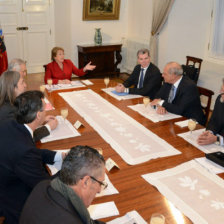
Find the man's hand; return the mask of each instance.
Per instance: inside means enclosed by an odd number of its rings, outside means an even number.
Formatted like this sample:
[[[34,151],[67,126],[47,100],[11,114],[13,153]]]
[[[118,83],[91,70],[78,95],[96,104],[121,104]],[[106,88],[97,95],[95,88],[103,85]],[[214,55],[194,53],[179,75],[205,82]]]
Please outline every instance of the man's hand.
[[[161,106],[157,106],[157,110],[156,111],[157,113],[162,115],[167,113],[167,112],[165,108]]]
[[[216,136],[209,131],[206,131],[204,132],[198,137],[197,142],[199,145],[206,145],[211,144],[217,141],[217,136]]]
[[[120,83],[118,84],[117,85],[115,88],[116,91],[119,92],[124,92],[125,90],[125,88],[123,84]]]
[[[49,115],[48,116],[47,115],[45,119],[46,125],[47,123],[50,127],[52,131],[53,130],[57,127],[58,123],[58,122],[55,116]]]
[[[151,106],[155,106],[159,105],[159,101],[160,103],[161,99],[154,99],[150,104]]]

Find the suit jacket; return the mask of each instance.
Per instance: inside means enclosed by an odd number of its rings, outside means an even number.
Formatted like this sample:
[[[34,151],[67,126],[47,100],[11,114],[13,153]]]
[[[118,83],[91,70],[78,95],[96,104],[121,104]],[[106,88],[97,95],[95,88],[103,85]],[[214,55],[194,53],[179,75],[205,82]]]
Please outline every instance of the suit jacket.
[[[128,79],[123,83],[126,88],[130,87],[130,86],[134,85],[134,88],[129,88],[129,93],[132,94],[137,94],[150,97],[150,99],[154,99],[155,95],[159,90],[161,86],[162,80],[161,74],[159,70],[154,64],[150,63],[150,64],[146,71],[143,84],[143,88],[138,89],[137,87],[140,74],[141,70],[141,65],[137,65],[134,69],[132,73]]]
[[[176,91],[175,99],[171,102],[173,103],[168,103],[168,99],[170,90],[172,86],[171,84],[165,83],[163,85],[159,91],[156,96],[156,98],[160,98],[165,101],[162,106],[169,112],[176,114],[181,115],[187,118],[191,118],[196,120],[196,121],[202,125],[206,124],[205,123],[205,116],[202,109],[198,90],[196,84],[186,76],[183,76]]]
[[[15,224],[18,223],[19,217],[25,202],[30,193],[36,184],[42,180],[50,178],[50,176],[47,172],[44,164],[47,163],[53,164],[55,152],[47,150],[41,150],[36,147],[30,134],[26,127],[23,125],[18,123],[14,120],[8,120],[1,123],[0,126],[0,140],[1,144],[0,155],[0,198],[3,214],[6,218],[5,223]]]
[[[216,100],[213,112],[211,117],[207,126],[207,129],[212,131],[215,135],[218,134],[224,136],[224,103],[220,102],[221,95],[219,95]]]
[[[79,69],[75,66],[74,65],[70,60],[66,59],[65,59],[63,63],[63,70],[61,69],[57,63],[57,62],[54,61],[48,64],[46,68],[45,77],[44,79],[46,84],[48,79],[52,79],[53,80],[53,84],[57,84],[59,79],[60,80],[66,79],[71,80],[72,73],[73,74],[77,74],[75,75],[81,76],[85,75],[85,71],[84,73],[83,69]]]
[[[22,212],[19,224],[47,224],[51,223],[58,224],[64,223],[69,224],[85,224],[80,217],[79,213],[76,210],[69,200],[68,200],[60,193],[54,190],[50,185],[50,181],[46,180],[48,181],[43,181],[36,186],[27,200]],[[94,221],[94,224],[101,223],[101,224],[104,222]]]
[[[14,106],[9,103],[6,103],[0,107],[0,123],[4,121],[4,120],[15,119],[15,114],[16,110]],[[50,133],[47,128],[48,127],[42,126],[41,126],[34,131],[33,136],[35,143],[44,137],[48,136]]]

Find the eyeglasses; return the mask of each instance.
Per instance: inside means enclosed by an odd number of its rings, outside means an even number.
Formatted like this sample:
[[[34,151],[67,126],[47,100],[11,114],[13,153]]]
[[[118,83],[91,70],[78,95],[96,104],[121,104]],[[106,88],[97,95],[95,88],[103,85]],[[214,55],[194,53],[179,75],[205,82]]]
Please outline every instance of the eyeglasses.
[[[92,176],[90,176],[91,179],[99,183],[102,188],[105,189],[108,187],[108,184],[104,182],[102,182],[98,180]]]

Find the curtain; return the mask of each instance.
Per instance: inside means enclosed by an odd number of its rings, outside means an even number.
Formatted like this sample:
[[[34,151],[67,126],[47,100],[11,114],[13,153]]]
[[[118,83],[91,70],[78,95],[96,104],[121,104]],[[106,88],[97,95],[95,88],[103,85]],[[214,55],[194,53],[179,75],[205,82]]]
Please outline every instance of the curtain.
[[[215,56],[220,57],[224,57],[224,1],[222,0],[216,0],[215,2],[215,6],[213,28],[212,48],[212,54]]]
[[[152,27],[151,32],[150,47],[151,61],[155,64],[157,65],[158,63],[158,39],[160,31],[161,31],[164,24],[165,23],[171,9],[174,2],[174,0],[153,0],[153,10]]]

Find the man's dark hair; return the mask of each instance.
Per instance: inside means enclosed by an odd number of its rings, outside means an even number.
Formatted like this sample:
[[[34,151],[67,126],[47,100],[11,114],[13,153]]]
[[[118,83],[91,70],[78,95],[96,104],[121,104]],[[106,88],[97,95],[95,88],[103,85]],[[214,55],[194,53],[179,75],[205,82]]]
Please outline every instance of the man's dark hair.
[[[64,184],[71,185],[75,185],[79,180],[88,175],[98,177],[96,176],[102,175],[103,167],[105,163],[105,161],[103,157],[97,150],[92,148],[88,146],[82,146],[78,146],[72,147],[70,151],[64,160],[62,166],[60,173],[60,179]]]
[[[44,98],[44,94],[40,91],[26,91],[18,96],[15,100],[14,105],[16,108],[16,118],[17,122],[22,124],[26,124],[30,123],[35,120],[36,116],[38,111],[43,111],[43,106],[42,99]]]

